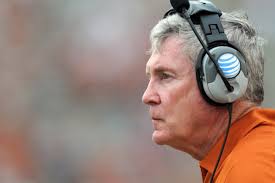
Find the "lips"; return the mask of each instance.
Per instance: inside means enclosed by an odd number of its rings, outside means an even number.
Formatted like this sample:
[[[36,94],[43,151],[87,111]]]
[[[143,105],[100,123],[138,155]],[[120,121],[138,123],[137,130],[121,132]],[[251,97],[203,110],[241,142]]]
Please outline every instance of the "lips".
[[[158,121],[163,120],[158,113],[159,112],[157,112],[154,110],[150,109],[149,114],[150,112],[151,119],[154,120]]]
[[[159,130],[160,129],[160,125],[163,121],[163,119],[156,117],[152,117],[152,123],[154,130]]]
[[[161,121],[163,119],[156,117],[152,117],[152,120],[157,121]]]

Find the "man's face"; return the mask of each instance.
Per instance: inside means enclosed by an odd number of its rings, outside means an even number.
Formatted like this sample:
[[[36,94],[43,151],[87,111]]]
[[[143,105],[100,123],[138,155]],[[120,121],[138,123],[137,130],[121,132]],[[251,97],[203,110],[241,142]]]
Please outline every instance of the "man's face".
[[[205,118],[203,110],[208,104],[204,101],[197,86],[194,67],[188,57],[181,52],[182,44],[177,37],[170,37],[164,41],[159,52],[154,52],[148,61],[146,67],[146,73],[150,79],[146,90],[143,95],[142,99],[145,104],[149,105],[150,109],[149,108],[154,130],[152,137],[153,141],[158,144],[166,144],[179,149],[183,149],[188,152],[193,148],[192,145],[196,143],[195,141],[199,140],[196,131],[200,129],[204,124],[203,118]]]

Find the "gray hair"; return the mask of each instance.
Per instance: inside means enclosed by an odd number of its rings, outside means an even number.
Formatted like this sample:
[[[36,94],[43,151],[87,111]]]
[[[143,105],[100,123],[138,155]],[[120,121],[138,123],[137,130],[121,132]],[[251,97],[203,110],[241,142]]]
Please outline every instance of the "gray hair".
[[[227,13],[223,13],[221,17],[221,21],[228,39],[232,43],[237,46],[246,58],[246,62],[248,73],[248,87],[246,92],[242,99],[247,100],[260,106],[264,98],[263,80],[264,64],[264,59],[263,46],[265,41],[257,35],[256,31],[253,27],[248,21],[248,16],[243,12],[239,11],[237,12]],[[195,65],[199,52],[202,48],[202,47],[192,30],[190,26],[187,21],[176,14],[175,14],[161,20],[152,30],[150,37],[151,44],[151,48],[150,52],[152,53],[159,50],[164,40],[169,37],[176,36],[185,43],[181,45],[183,53],[187,55]],[[204,39],[200,26],[196,25],[196,28],[203,39]]]

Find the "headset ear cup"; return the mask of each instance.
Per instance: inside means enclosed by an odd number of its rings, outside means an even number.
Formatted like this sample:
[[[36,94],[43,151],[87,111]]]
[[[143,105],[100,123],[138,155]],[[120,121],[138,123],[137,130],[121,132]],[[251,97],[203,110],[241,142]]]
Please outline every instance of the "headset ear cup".
[[[201,94],[205,101],[207,101],[209,104],[217,106],[222,106],[226,104],[224,104],[218,103],[213,100],[206,94],[203,84],[203,79],[205,74],[204,74],[202,66],[203,65],[202,62],[204,57],[206,53],[204,49],[202,49],[199,54],[196,64],[196,78],[198,86],[199,89]]]
[[[241,53],[236,49],[232,47],[228,46],[217,46],[209,50],[211,54],[217,62],[219,58],[225,55],[233,55],[235,59],[236,65],[234,62],[234,68],[239,62],[239,71],[234,73],[236,75],[227,75],[235,77],[227,78],[228,82],[235,88],[231,93],[226,88],[221,78],[216,69],[215,65],[205,52],[204,49],[200,52],[196,66],[196,73],[198,86],[201,93],[207,102],[213,105],[222,105],[233,102],[243,96],[246,90],[248,81],[247,76],[247,72],[245,64],[245,60]],[[228,67],[230,70],[230,65],[228,66],[229,61],[226,61],[224,72],[228,72]]]

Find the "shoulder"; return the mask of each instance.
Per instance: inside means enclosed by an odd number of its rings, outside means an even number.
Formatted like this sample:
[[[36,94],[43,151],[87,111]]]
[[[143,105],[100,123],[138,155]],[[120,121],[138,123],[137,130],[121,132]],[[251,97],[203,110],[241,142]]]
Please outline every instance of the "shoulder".
[[[275,159],[263,158],[251,158],[251,156],[248,157],[250,158],[245,158],[236,162],[228,169],[227,174],[226,174],[224,179],[224,183],[245,183],[243,182],[256,183],[263,182],[268,183],[275,182],[275,174],[274,176],[275,168]]]
[[[226,169],[225,183],[231,183],[247,182],[251,183],[262,182],[275,182],[275,129],[274,125],[270,125],[267,123],[262,125],[255,128],[241,140],[239,142],[235,147],[230,154],[226,159],[224,163],[224,167],[222,167]]]

